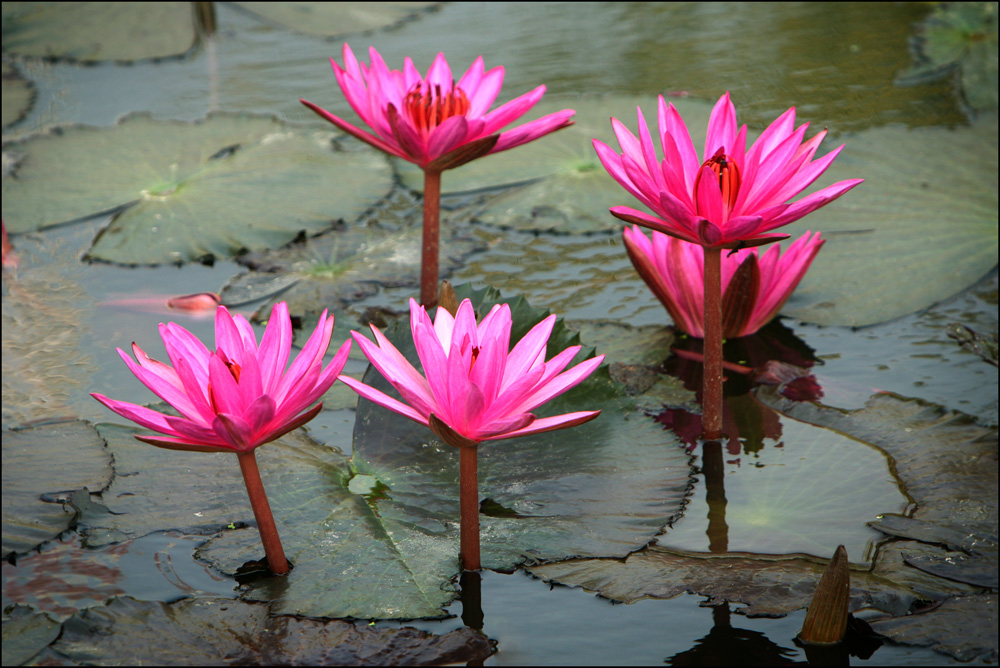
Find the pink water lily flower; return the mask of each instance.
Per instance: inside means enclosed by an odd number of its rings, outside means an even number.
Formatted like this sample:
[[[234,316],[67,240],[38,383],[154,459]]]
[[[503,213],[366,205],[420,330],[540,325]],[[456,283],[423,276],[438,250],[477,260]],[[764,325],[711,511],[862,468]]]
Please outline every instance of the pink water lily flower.
[[[663,156],[660,160],[640,108],[638,112],[638,139],[616,118],[610,120],[622,150],[620,154],[596,139],[592,142],[604,167],[625,189],[649,208],[655,216],[623,205],[609,209],[617,218],[707,247],[735,248],[757,246],[789,237],[770,231],[788,224],[833,201],[862,182],[863,178],[841,181],[795,201],[790,201],[822,175],[839,153],[844,145],[813,161],[815,153],[826,134],[826,129],[804,142],[808,122],[796,128],[794,106],[775,120],[747,150],[745,125],[738,128],[735,109],[727,93],[719,99],[710,116],[704,150],[700,160],[685,123],[675,108],[660,96],[658,107],[658,134]]]
[[[136,343],[132,344],[135,361],[119,347],[118,353],[138,379],[155,394],[178,411],[182,417],[167,415],[136,404],[111,399],[96,393],[92,396],[116,413],[164,436],[136,435],[137,439],[162,448],[207,452],[248,452],[305,424],[320,412],[322,404],[317,402],[336,380],[349,356],[351,341],[346,341],[326,368],[321,365],[332,335],[334,318],[323,311],[316,329],[287,371],[292,342],[292,328],[287,305],[281,302],[274,306],[259,347],[251,324],[241,315],[231,315],[224,305],[217,308],[215,322],[216,350],[210,350],[185,328],[175,323],[160,324],[160,333],[173,366],[151,359]]]
[[[446,57],[439,52],[424,78],[407,56],[402,71],[390,70],[375,48],[369,48],[370,66],[359,62],[347,44],[343,48],[344,68],[331,59],[336,79],[352,108],[372,132],[359,128],[305,99],[301,102],[342,130],[379,149],[433,171],[454,168],[484,155],[510,149],[572,124],[573,110],[563,110],[503,132],[499,131],[524,115],[542,98],[546,88],[542,85],[490,111],[502,87],[504,68],[499,66],[485,72],[483,57],[478,57],[456,83]]]
[[[801,280],[825,241],[819,235],[808,232],[797,240],[782,255],[780,245],[773,246],[761,255],[756,247],[726,254],[722,258],[722,308],[723,336],[729,338],[753,334],[775,317]],[[651,239],[637,226],[623,229],[623,237],[628,254],[638,273],[666,308],[677,327],[695,337],[704,338],[704,256],[701,247],[655,231]]]
[[[461,303],[454,318],[446,309],[439,308],[433,323],[423,307],[411,298],[410,303],[412,336],[425,374],[420,374],[376,327],[371,326],[376,344],[355,331],[351,333],[370,361],[397,390],[407,403],[403,403],[359,381],[341,375],[341,380],[364,397],[410,419],[429,426],[443,441],[456,446],[474,446],[483,441],[517,437],[579,425],[596,417],[601,411],[583,411],[537,419],[531,410],[578,384],[599,366],[605,356],[599,355],[563,371],[581,347],[573,345],[545,362],[546,346],[557,316],[550,315],[530,330],[513,348],[509,348],[512,320],[509,305],[497,305],[477,324],[473,306],[468,298]]]

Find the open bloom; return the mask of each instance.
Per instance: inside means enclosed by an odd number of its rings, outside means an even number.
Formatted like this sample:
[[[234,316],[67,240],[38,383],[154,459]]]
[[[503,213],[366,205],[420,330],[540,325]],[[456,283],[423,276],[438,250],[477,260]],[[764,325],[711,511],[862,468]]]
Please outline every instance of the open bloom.
[[[274,306],[260,345],[249,322],[241,315],[232,316],[224,306],[218,306],[215,319],[216,351],[210,351],[191,333],[176,323],[160,324],[160,333],[173,367],[151,359],[136,343],[131,344],[136,361],[119,348],[118,352],[135,376],[155,394],[178,411],[182,417],[166,415],[139,405],[111,399],[99,394],[92,395],[115,413],[166,436],[135,436],[140,440],[163,448],[208,452],[248,452],[301,426],[317,415],[322,408],[321,402],[311,407],[335,382],[348,357],[352,341],[347,340],[324,370],[322,362],[328,348],[335,320],[323,311],[316,329],[286,372],[292,341],[292,328],[287,305],[281,302]]]
[[[581,347],[573,345],[545,362],[546,345],[557,316],[551,315],[536,325],[511,350],[509,346],[512,321],[509,305],[497,305],[477,324],[473,307],[468,298],[461,303],[454,317],[445,309],[439,307],[433,324],[424,308],[411,298],[410,303],[412,335],[425,375],[421,375],[375,326],[371,327],[377,344],[356,332],[351,333],[370,361],[397,390],[407,403],[395,399],[378,390],[346,376],[340,378],[362,396],[414,421],[427,425],[444,441],[455,446],[474,446],[485,440],[505,439],[574,426],[595,418],[601,411],[582,411],[538,419],[530,411],[581,382],[600,365],[605,356],[599,355],[563,371]]]
[[[342,130],[379,149],[433,171],[453,168],[487,154],[510,149],[572,124],[573,110],[562,110],[504,132],[499,131],[525,114],[540,100],[546,90],[544,85],[490,111],[502,85],[505,70],[499,66],[485,72],[482,56],[478,57],[456,84],[444,54],[439,53],[423,78],[409,57],[405,59],[403,71],[390,70],[376,50],[370,47],[370,66],[360,63],[346,43],[343,48],[344,68],[331,59],[335,76],[350,105],[372,132],[361,129],[306,100],[301,102]]]
[[[753,334],[775,317],[803,277],[824,242],[820,235],[807,232],[782,254],[780,244],[759,255],[757,247],[722,255],[723,336],[729,338]],[[651,239],[637,227],[623,229],[623,237],[628,254],[638,273],[666,308],[677,327],[695,337],[704,338],[704,255],[700,247],[655,231]]]
[[[655,215],[620,205],[609,209],[616,217],[702,246],[732,248],[757,246],[789,237],[784,234],[768,232],[792,222],[829,203],[862,182],[863,178],[841,181],[793,202],[789,201],[815,181],[830,165],[844,145],[813,161],[813,157],[826,134],[825,130],[803,143],[808,123],[795,128],[795,107],[785,112],[746,150],[746,126],[737,127],[735,109],[726,92],[715,105],[710,117],[703,155],[700,161],[687,128],[678,111],[659,96],[658,131],[664,159],[658,160],[642,111],[638,109],[638,139],[617,118],[610,119],[623,153],[619,154],[597,139],[592,142],[604,167],[624,188],[648,207]]]

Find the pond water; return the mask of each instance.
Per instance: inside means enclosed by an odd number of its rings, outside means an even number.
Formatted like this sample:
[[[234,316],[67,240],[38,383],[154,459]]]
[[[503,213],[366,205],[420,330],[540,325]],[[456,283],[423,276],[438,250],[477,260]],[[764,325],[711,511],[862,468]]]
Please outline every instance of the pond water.
[[[328,64],[346,41],[365,62],[371,44],[394,69],[409,55],[423,72],[440,50],[459,73],[477,56],[506,69],[501,101],[545,83],[551,108],[577,107],[578,125],[551,137],[445,174],[443,271],[453,284],[489,285],[559,314],[583,341],[622,366],[610,372],[631,389],[615,427],[639,443],[662,438],[663,460],[605,462],[600,473],[555,462],[568,505],[596,489],[595,513],[645,537],[620,553],[608,548],[506,548],[501,523],[484,520],[484,541],[500,554],[479,585],[453,578],[437,614],[345,614],[360,631],[415,627],[440,637],[468,626],[483,631],[497,649],[482,665],[698,665],[822,661],[795,643],[814,578],[840,543],[847,547],[855,585],[876,592],[853,609],[869,621],[958,601],[993,627],[952,612],[904,631],[881,626],[884,643],[837,660],[885,665],[930,665],[996,658],[996,427],[998,422],[996,217],[995,4],[993,19],[993,108],[974,89],[975,52],[937,77],[914,71],[911,47],[934,8],[926,3],[454,3],[367,9],[344,3],[341,23],[305,2],[284,13],[261,16],[237,4],[216,4],[217,32],[178,54],[88,61],[98,36],[50,58],[17,55],[30,47],[4,33],[5,79],[30,84],[24,114],[7,117],[14,95],[4,88],[4,220],[20,262],[3,283],[4,573],[4,661],[112,661],[115,649],[83,653],[77,622],[116,596],[169,603],[185,599],[275,601],[274,612],[324,617],[276,585],[238,585],[229,573],[260,545],[241,540],[252,517],[244,495],[230,495],[220,456],[147,460],[115,426],[126,424],[89,397],[90,391],[143,404],[158,401],[129,372],[113,349],[136,342],[154,358],[166,359],[156,324],[176,320],[206,342],[213,339],[213,319],[166,309],[166,297],[216,291],[233,310],[253,317],[285,297],[307,328],[327,306],[336,314],[335,346],[378,312],[391,322],[415,293],[417,259],[403,260],[419,224],[421,183],[407,164],[391,163],[338,136],[338,154],[359,159],[318,184],[281,175],[280,157],[261,156],[250,207],[268,207],[266,193],[302,188],[332,199],[369,198],[316,221],[306,194],[289,195],[276,206],[300,212],[311,255],[281,250],[300,228],[280,229],[245,256],[215,252],[212,261],[171,263],[203,236],[215,244],[247,210],[190,221],[175,252],[172,233],[156,229],[114,247],[113,227],[154,199],[197,190],[178,174],[197,147],[148,139],[214,113],[273,117],[287,135],[329,132],[298,100],[300,96],[353,119]],[[601,169],[587,141],[592,135],[614,145],[610,115],[634,129],[636,103],[651,118],[658,93],[699,119],[727,89],[752,135],[794,104],[799,121],[830,130],[825,151],[845,142],[834,179],[868,178],[862,188],[789,229],[794,236],[818,228],[829,241],[781,319],[754,336],[727,342],[726,360],[755,368],[772,359],[806,368],[823,390],[817,404],[765,393],[733,373],[726,387],[726,440],[718,453],[702,452],[683,430],[696,406],[697,371],[670,355],[670,346],[699,350],[698,343],[671,330],[669,316],[632,269],[607,205],[635,203]],[[303,431],[333,454],[314,466],[329,487],[341,471],[360,472],[349,456],[388,467],[369,432],[355,431],[356,396],[338,383],[324,399],[325,411]],[[62,454],[81,439],[32,435],[61,424],[92,425],[109,445],[115,479],[101,494],[80,492],[92,478],[69,478]],[[52,172],[50,191],[18,192],[41,149],[35,137],[76,138],[78,124],[106,131],[109,141],[53,150],[53,164],[83,162],[93,180]],[[47,538],[8,551],[8,526],[28,523],[14,508],[14,462],[26,467],[24,496],[70,518]],[[484,488],[507,509],[532,502],[532,482],[492,473],[521,455],[482,449]],[[29,211],[57,210],[73,188],[95,192],[79,214],[22,224]],[[719,579],[710,557],[736,559],[726,569],[775,572],[757,589]],[[140,10],[131,30],[106,39],[137,43],[172,26]],[[993,365],[953,338],[957,324],[994,339]],[[142,203],[123,211],[133,175],[152,175]],[[946,573],[926,564],[958,553],[973,565]],[[46,455],[28,464],[9,444],[19,439]],[[277,468],[297,444],[261,448]],[[368,366],[356,348],[343,372],[359,378]],[[60,40],[93,32],[83,16]],[[176,148],[179,156],[166,175],[155,160]],[[18,604],[48,614],[27,626]],[[979,182],[962,176],[969,163],[986,167]],[[670,470],[648,483],[642,468]],[[671,581],[686,568],[708,575]],[[151,120],[150,130],[111,136]],[[203,488],[190,482],[200,473],[214,481]],[[954,479],[948,451],[961,452]],[[883,516],[912,520],[901,530]]]

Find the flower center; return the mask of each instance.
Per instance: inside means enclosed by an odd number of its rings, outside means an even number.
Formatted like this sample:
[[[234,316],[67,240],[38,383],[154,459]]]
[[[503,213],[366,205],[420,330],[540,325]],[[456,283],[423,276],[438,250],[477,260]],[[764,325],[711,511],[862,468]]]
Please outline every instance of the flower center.
[[[435,128],[448,118],[459,115],[464,115],[471,106],[467,96],[462,89],[452,86],[451,91],[443,91],[440,85],[427,85],[425,90],[425,83],[416,83],[405,96],[403,105],[412,123],[421,131],[428,132]]]
[[[734,207],[738,196],[741,178],[737,165],[730,157],[724,154],[721,146],[714,155],[704,162],[695,183],[695,193],[697,193],[702,177],[705,173],[704,168],[708,167],[717,176],[723,200],[731,211]]]

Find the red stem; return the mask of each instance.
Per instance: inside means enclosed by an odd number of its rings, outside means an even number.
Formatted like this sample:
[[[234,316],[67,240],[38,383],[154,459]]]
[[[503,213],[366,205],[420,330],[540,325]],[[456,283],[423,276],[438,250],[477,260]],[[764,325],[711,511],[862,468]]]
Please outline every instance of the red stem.
[[[702,399],[703,405],[703,437],[708,440],[720,439],[722,432],[723,369],[722,362],[722,301],[721,278],[721,248],[703,247],[704,251],[704,352],[705,356]]]
[[[270,569],[275,575],[283,575],[289,573],[289,566],[283,550],[271,510],[266,496],[255,457],[255,449],[250,451],[237,453],[242,473]]]
[[[429,307],[436,305],[438,292],[440,196],[441,176],[441,171],[425,170],[423,213],[423,232],[420,295],[420,304]]]
[[[468,571],[476,571],[481,570],[480,549],[477,454],[478,446],[464,446],[459,448],[460,457],[460,558],[463,570]]]

